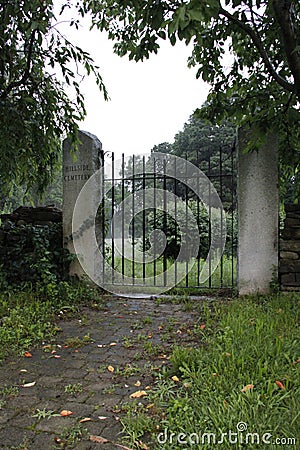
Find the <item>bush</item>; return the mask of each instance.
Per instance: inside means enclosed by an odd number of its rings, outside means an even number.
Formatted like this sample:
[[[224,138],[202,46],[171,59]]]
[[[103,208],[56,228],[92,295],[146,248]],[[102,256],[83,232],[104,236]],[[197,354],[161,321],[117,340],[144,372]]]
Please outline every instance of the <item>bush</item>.
[[[71,260],[69,252],[62,247],[62,227],[60,223],[41,226],[39,225],[26,224],[17,227],[11,223],[7,233],[6,250],[6,254],[0,256],[0,263],[1,271],[0,284],[2,284],[2,288],[22,282],[31,282],[35,284],[40,283],[45,286],[52,287],[58,282],[68,278],[69,265]]]

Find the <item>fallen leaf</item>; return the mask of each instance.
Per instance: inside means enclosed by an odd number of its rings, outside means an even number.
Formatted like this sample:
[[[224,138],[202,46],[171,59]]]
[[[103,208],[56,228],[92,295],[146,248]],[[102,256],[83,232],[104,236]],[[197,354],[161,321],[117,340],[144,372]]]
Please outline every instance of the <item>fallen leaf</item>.
[[[109,441],[109,440],[100,436],[90,435],[89,440],[95,443],[108,443]]]
[[[109,418],[105,416],[98,416],[98,419],[101,420],[106,420]]]
[[[228,357],[232,356],[231,355],[230,353],[226,352],[225,351],[225,356]]]
[[[50,357],[57,359],[61,358],[61,356],[56,354],[55,354]]]
[[[36,383],[37,382],[31,382],[29,383],[23,384],[22,387],[27,388],[33,387]]]
[[[68,410],[63,410],[60,412],[60,416],[65,417],[69,416],[73,414],[73,412]]]
[[[29,372],[25,369],[21,369],[20,372],[22,373],[24,373]]]
[[[275,381],[275,382],[278,387],[283,390],[285,390],[285,386],[278,380]]]
[[[200,327],[201,330],[203,330],[207,327],[206,326],[205,324],[201,324]]]
[[[173,375],[171,379],[176,382],[179,382],[179,378],[175,375],[174,377]]]
[[[136,443],[140,449],[145,450],[149,450],[149,449],[146,444],[145,444],[141,441],[137,441]]]
[[[139,390],[141,391],[137,391],[131,394],[130,397],[131,398],[140,398],[145,396],[148,394],[143,390]]]
[[[108,371],[113,373],[115,369],[114,368],[114,367],[110,365],[107,367]]]
[[[107,346],[104,344],[100,344],[96,346],[99,348],[103,348]]]
[[[134,385],[134,386],[139,387],[141,386],[141,382],[138,380]]]
[[[292,363],[294,364],[296,364],[300,363],[300,358],[297,359],[297,360]]]
[[[160,332],[163,328],[163,326],[159,325],[158,328],[158,329]]]
[[[148,336],[149,339],[152,339],[153,336],[152,333],[149,333]]]
[[[25,357],[30,358],[33,356],[30,352],[26,351],[24,354]]]
[[[146,405],[146,409],[150,409],[154,407],[156,405],[153,403]]]
[[[254,388],[254,385],[253,384],[249,384],[245,386],[241,389],[241,392],[246,392]]]
[[[144,388],[147,390],[151,390],[151,387],[149,385]]]
[[[121,444],[120,444],[113,442],[112,442],[115,446],[122,449],[123,450],[132,450],[132,449],[128,447]],[[143,450],[147,450],[149,449],[145,449]]]
[[[113,342],[108,345],[112,346],[116,346],[118,344],[114,342]]]
[[[186,382],[183,384],[184,388],[188,389],[190,387],[190,383]]]
[[[84,418],[82,419],[78,422],[83,423],[88,422],[93,420],[90,418]]]

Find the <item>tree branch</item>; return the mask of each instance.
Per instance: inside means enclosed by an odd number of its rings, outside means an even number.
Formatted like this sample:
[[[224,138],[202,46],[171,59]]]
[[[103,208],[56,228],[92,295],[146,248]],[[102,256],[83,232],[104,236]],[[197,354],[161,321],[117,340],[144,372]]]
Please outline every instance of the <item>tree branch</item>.
[[[31,34],[28,46],[28,52],[25,71],[20,79],[20,80],[13,82],[9,84],[1,95],[1,98],[6,98],[8,95],[14,88],[22,86],[26,82],[30,75],[31,69],[32,56],[36,30],[33,30]],[[24,45],[24,50],[26,47],[26,42]]]
[[[220,15],[224,16],[231,22],[238,26],[242,30],[249,36],[257,49],[266,67],[268,72],[275,81],[282,87],[289,92],[297,93],[297,89],[294,84],[290,83],[279,75],[276,71],[271,62],[262,42],[259,36],[254,29],[253,29],[248,25],[227,11],[220,7],[219,11]]]
[[[299,99],[300,97],[300,54],[296,51],[297,43],[297,39],[296,32],[293,21],[293,2],[290,0],[273,0],[273,6],[276,18],[279,25],[282,37],[284,47],[289,67],[293,76],[296,89],[296,93]]]

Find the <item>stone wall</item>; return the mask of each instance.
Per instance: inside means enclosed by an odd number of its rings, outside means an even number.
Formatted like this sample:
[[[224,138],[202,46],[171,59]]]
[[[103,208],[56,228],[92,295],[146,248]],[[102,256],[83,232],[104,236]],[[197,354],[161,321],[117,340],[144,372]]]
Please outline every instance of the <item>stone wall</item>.
[[[281,289],[285,291],[300,291],[300,205],[286,205],[285,208],[286,216],[284,224],[284,229],[280,243],[280,279]]]
[[[12,213],[0,215],[1,222],[0,231],[0,269],[2,277],[9,283],[13,283],[21,281],[38,281],[43,270],[43,264],[46,269],[52,270],[59,278],[63,271],[62,222],[62,211],[54,207],[20,207]]]

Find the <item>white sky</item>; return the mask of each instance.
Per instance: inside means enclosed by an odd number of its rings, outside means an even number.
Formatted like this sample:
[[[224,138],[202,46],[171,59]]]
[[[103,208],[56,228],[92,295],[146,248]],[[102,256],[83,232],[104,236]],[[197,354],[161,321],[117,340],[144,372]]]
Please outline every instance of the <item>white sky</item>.
[[[157,55],[152,55],[149,60],[137,63],[129,60],[126,56],[121,58],[113,53],[113,43],[107,39],[105,35],[97,31],[90,31],[83,27],[78,31],[67,26],[64,30],[73,42],[75,41],[85,50],[89,52],[100,67],[102,76],[111,100],[106,102],[97,87],[92,77],[85,78],[81,85],[86,101],[88,116],[79,128],[94,134],[101,140],[104,150],[114,151],[118,157],[123,151],[126,155],[144,153],[150,151],[153,146],[162,142],[172,142],[175,134],[182,129],[190,114],[205,101],[208,91],[208,86],[200,80],[196,80],[196,69],[187,69],[187,59],[191,52],[182,42],[173,47],[169,43],[162,41],[162,47]]]

